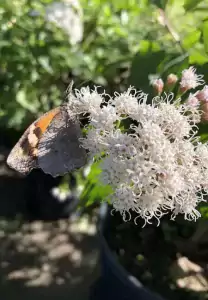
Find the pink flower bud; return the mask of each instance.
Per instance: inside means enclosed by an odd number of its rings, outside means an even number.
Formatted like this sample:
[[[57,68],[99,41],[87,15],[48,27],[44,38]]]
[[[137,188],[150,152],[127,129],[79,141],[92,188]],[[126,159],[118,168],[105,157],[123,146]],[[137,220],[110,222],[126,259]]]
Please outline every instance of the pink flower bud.
[[[208,102],[208,85],[205,85],[203,89],[202,90],[197,92],[196,96],[198,100],[205,102]]]
[[[208,102],[203,103],[202,101],[203,105],[202,103],[201,108],[203,112],[201,117],[202,121],[208,121]]]
[[[178,77],[174,74],[170,74],[167,76],[167,80],[166,83],[168,86],[172,86],[176,84],[175,83],[178,81]]]
[[[191,94],[190,94],[186,102],[187,104],[188,105],[192,107],[195,107],[199,105],[199,101],[197,97],[195,95]]]
[[[152,83],[152,85],[157,93],[160,94],[162,93],[164,87],[164,83],[162,79],[160,77],[159,79],[155,79]]]

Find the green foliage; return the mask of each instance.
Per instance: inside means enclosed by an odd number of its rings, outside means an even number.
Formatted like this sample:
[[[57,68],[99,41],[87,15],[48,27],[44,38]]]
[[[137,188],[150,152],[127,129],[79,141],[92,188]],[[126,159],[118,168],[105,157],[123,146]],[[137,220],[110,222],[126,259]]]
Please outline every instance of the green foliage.
[[[83,41],[76,45],[70,45],[67,35],[59,28],[45,20],[45,6],[53,0],[24,0],[18,1],[12,0],[8,2],[2,2],[0,6],[0,72],[1,91],[0,104],[2,117],[0,123],[1,127],[12,127],[23,129],[30,121],[50,108],[60,104],[63,92],[71,78],[75,79],[75,84],[91,81],[95,83],[116,88],[114,84],[120,76],[122,66],[131,61],[133,54],[138,51],[138,41],[143,38],[147,31],[151,29],[150,25],[145,26],[145,20],[140,21],[140,15],[144,13],[144,17],[148,18],[147,1],[142,0],[138,7],[137,1],[116,1],[112,3],[108,1],[82,0],[83,11],[84,33]]]
[[[0,126],[16,128],[21,130],[39,115],[62,102],[63,92],[72,78],[75,82],[75,87],[80,87],[84,83],[102,85],[111,93],[117,90],[122,90],[131,84],[149,93],[149,78],[154,75],[165,76],[171,72],[178,74],[185,68],[192,64],[200,66],[207,80],[208,46],[208,23],[207,19],[208,7],[207,0],[202,1],[190,0],[149,1],[145,0],[117,0],[113,1],[101,0],[80,0],[83,11],[84,33],[82,41],[72,46],[65,32],[45,20],[45,8],[52,0],[11,0],[0,3],[0,74],[1,91],[0,100]],[[97,185],[97,178],[100,171],[95,163],[86,181],[78,175],[81,184],[86,186],[81,197],[82,203],[88,205],[97,200],[100,201],[111,192],[110,188]],[[207,125],[201,127],[201,136],[203,141],[208,140]],[[35,11],[39,14],[30,14]]]
[[[97,202],[98,203],[102,201],[107,199],[110,194],[112,193],[112,189],[111,186],[107,185],[102,185],[99,181],[99,175],[101,171],[99,167],[99,163],[93,163],[89,174],[87,177],[83,191],[80,198],[80,206],[88,206],[93,204]]]
[[[20,128],[30,121],[30,119],[47,110],[52,106],[57,105],[61,100],[61,87],[63,84],[60,80],[60,75],[68,72],[70,61],[64,53],[70,55],[68,40],[63,31],[59,30],[52,24],[45,21],[43,9],[43,4],[51,1],[20,1],[18,2],[14,0],[2,3],[0,9],[0,49],[1,53],[0,58],[0,67],[1,71],[0,76],[1,88],[0,106],[5,115],[1,120],[1,126],[15,127]],[[34,16],[30,13],[36,8],[38,16]]]
[[[203,35],[204,45],[205,51],[208,55],[208,20],[206,20],[205,22],[204,20],[203,27]]]
[[[184,4],[184,5],[185,10],[189,11],[187,10],[192,10],[196,8],[199,3],[203,1],[201,0],[186,0]]]
[[[129,0],[115,1],[81,0],[83,11],[84,33],[83,40],[75,45],[70,45],[67,35],[59,28],[45,20],[45,7],[53,0],[22,0],[18,2],[12,0],[8,2],[2,2],[0,6],[0,79],[2,90],[0,99],[1,117],[0,126],[13,127],[22,129],[33,119],[43,112],[61,103],[64,90],[72,77],[75,81],[75,86],[90,82],[103,85],[111,92],[115,90],[124,89],[129,83],[137,87],[147,89],[149,75],[162,74],[173,71],[179,73],[182,67],[192,64],[197,64],[201,65],[208,62],[207,45],[207,1],[171,1],[143,1]],[[163,9],[163,22],[161,22],[161,13],[159,9]],[[39,14],[30,14],[34,11]]]
[[[208,207],[207,203],[203,203],[203,205],[201,205],[200,209],[199,209],[201,214],[204,219],[208,219]]]

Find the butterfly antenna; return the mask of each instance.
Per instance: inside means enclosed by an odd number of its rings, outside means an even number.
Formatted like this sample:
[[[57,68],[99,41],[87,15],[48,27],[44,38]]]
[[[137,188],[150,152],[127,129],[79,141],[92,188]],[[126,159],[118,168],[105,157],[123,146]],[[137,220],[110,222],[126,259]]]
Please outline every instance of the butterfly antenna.
[[[71,93],[72,95],[73,91],[74,82],[72,79],[71,81],[66,89],[65,94],[64,92],[65,98],[64,103],[67,102],[67,101],[69,97]],[[80,87],[87,82],[91,81],[89,79],[84,81],[83,81],[76,87],[78,88]]]
[[[72,92],[72,90],[74,83],[73,79],[69,84],[65,92],[65,98],[69,98],[68,97]]]
[[[61,106],[65,106],[68,101],[69,98],[73,91],[72,90],[74,83],[74,81],[72,80],[67,87],[64,93],[64,99],[62,104],[61,105]]]

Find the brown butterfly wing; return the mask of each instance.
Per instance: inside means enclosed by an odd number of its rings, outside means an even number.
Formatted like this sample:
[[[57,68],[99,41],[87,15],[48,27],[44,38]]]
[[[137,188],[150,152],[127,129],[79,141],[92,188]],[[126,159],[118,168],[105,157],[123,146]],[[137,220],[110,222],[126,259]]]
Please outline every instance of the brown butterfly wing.
[[[27,174],[34,168],[38,168],[37,159],[37,147],[41,136],[50,123],[54,116],[60,111],[60,106],[46,113],[32,123],[24,133],[12,150],[9,155],[7,159],[7,163],[10,167],[23,174]]]
[[[84,149],[80,147],[80,143],[78,139],[81,137],[81,130],[78,121],[74,119],[70,118],[69,114],[66,108],[63,106],[59,113],[55,116],[50,124],[42,136],[39,143],[38,148],[38,164],[41,169],[46,173],[48,173],[55,177],[56,176],[62,175],[75,169],[82,167],[86,162],[86,153]]]
[[[29,173],[32,169],[37,167],[37,164],[36,157],[33,156],[32,149],[30,145],[28,140],[28,136],[31,132],[34,127],[35,121],[24,133],[15,146],[14,146],[7,159],[7,164],[12,168],[21,173],[25,175]]]

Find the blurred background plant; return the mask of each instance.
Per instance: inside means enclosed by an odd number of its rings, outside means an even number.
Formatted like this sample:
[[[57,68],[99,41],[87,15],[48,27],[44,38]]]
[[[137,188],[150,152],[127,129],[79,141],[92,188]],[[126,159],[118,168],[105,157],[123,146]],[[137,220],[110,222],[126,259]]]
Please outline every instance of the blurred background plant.
[[[0,9],[1,18],[0,22],[1,30],[0,46],[1,54],[0,62],[1,70],[0,76],[2,92],[1,97],[1,127],[14,128],[22,130],[29,122],[42,113],[61,103],[64,90],[71,79],[75,79],[75,86],[87,85],[91,83],[103,85],[108,91],[122,90],[130,84],[143,89],[147,88],[149,77],[173,72],[178,73],[189,64],[201,65],[205,69],[208,58],[207,30],[208,26],[206,1],[138,1],[108,1],[84,0],[80,2],[67,0],[56,2],[49,0],[13,0],[2,3]]]
[[[153,78],[166,78],[167,74],[173,73],[179,75],[181,71],[191,65],[195,65],[199,74],[203,74],[208,83],[208,2],[197,0],[117,0],[113,1],[101,0],[70,0],[61,1],[43,0],[11,0],[1,2],[0,7],[0,84],[1,88],[0,105],[0,121],[1,145],[11,148],[18,139],[27,126],[41,114],[62,103],[64,92],[69,83],[74,79],[75,87],[99,85],[108,92],[122,91],[131,85],[150,94],[149,81]],[[80,206],[87,206],[96,202],[99,203],[110,190],[99,185],[97,181],[97,175],[100,171],[95,163],[91,168],[87,165],[86,170],[78,171],[73,174],[73,184],[65,184],[70,181],[68,177],[58,182],[58,188],[61,196],[72,191],[81,199]],[[208,124],[204,123],[200,130],[204,141],[208,140]],[[204,218],[207,218],[207,204],[200,208]],[[57,187],[52,193],[57,197]]]

